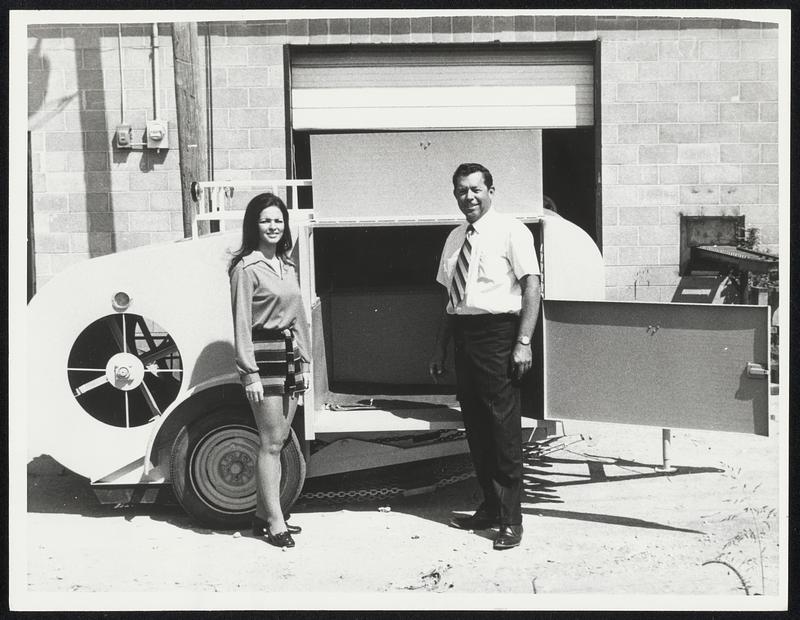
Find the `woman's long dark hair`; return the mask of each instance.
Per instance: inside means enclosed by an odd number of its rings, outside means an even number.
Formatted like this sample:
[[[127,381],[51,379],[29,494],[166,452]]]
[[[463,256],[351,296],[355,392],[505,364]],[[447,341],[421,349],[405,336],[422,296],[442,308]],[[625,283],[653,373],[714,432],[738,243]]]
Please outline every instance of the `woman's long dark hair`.
[[[258,249],[259,243],[259,216],[265,208],[273,206],[278,207],[281,211],[284,223],[284,232],[276,247],[276,255],[282,259],[287,260],[292,247],[292,242],[289,224],[289,212],[281,198],[268,192],[255,196],[248,204],[245,211],[242,227],[242,244],[240,249],[234,254],[229,267],[229,273],[232,272],[237,263],[241,261],[243,257]]]

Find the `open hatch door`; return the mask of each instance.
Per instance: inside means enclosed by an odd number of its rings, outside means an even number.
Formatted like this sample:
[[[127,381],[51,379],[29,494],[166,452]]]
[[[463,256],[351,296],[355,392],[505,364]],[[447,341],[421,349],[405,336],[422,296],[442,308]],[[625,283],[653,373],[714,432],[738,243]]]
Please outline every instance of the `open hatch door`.
[[[544,300],[544,335],[545,419],[573,419],[663,427],[727,431],[768,435],[769,355],[769,306],[759,306]]]

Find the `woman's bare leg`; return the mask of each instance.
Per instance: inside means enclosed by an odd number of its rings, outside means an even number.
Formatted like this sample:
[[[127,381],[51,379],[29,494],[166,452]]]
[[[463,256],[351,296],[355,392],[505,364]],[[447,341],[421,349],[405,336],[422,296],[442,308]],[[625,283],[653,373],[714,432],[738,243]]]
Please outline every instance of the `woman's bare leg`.
[[[281,475],[280,454],[284,443],[289,434],[290,426],[296,410],[297,402],[296,398],[278,395],[272,396],[265,395],[264,400],[258,403],[251,403],[259,435],[260,443],[257,466],[257,501],[256,516],[268,522],[271,532],[275,534],[285,531],[286,527],[280,503],[280,481]]]

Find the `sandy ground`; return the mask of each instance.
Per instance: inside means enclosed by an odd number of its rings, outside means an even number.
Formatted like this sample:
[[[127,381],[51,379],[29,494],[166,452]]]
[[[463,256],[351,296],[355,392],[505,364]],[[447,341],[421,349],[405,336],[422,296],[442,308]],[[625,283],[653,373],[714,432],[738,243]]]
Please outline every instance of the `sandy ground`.
[[[678,471],[668,476],[653,469],[661,462],[661,429],[565,421],[565,435],[531,447],[526,458],[525,535],[521,547],[498,553],[491,549],[492,530],[470,533],[446,525],[453,512],[468,512],[480,502],[474,477],[425,494],[369,502],[333,505],[302,499],[291,520],[304,528],[294,549],[283,551],[244,535],[196,528],[177,506],[142,506],[118,509],[98,504],[85,480],[58,467],[28,473],[27,581],[30,592],[281,592],[394,593],[437,592],[456,601],[460,593],[570,594],[575,593],[745,595],[739,579],[723,565],[702,563],[719,558],[738,568],[752,593],[778,593],[778,516],[770,511],[778,508],[778,427],[772,420],[769,437],[680,430],[673,431],[672,460]]]

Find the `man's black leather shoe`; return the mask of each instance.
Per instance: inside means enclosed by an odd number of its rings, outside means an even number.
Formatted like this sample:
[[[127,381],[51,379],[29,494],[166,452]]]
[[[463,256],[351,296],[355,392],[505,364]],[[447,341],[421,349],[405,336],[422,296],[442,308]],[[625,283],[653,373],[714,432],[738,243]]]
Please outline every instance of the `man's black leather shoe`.
[[[450,523],[451,526],[459,529],[470,530],[488,529],[499,524],[499,515],[491,512],[480,506],[477,511],[471,516],[463,516],[451,518]]]
[[[518,546],[521,542],[523,531],[522,525],[505,525],[500,527],[498,534],[494,541],[493,548],[496,550],[500,550],[509,549]]]

